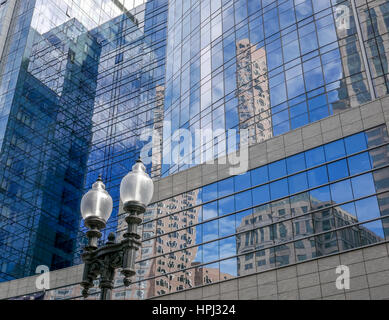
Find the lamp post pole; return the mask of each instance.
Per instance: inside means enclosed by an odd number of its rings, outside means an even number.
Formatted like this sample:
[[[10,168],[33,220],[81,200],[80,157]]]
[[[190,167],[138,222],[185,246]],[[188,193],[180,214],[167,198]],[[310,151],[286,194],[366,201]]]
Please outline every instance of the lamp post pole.
[[[128,287],[131,283],[131,278],[136,274],[135,269],[135,265],[136,253],[141,246],[141,236],[137,233],[138,227],[142,222],[140,215],[144,213],[153,196],[154,188],[151,178],[147,175],[145,166],[139,159],[134,166],[132,171],[122,180],[120,188],[120,195],[126,217],[127,230],[120,242],[116,242],[116,236],[112,232],[108,237],[108,241],[104,246],[98,247],[98,242],[102,235],[101,230],[105,228],[108,220],[112,212],[113,204],[112,199],[106,190],[101,177],[94,183],[92,189],[84,195],[81,204],[81,212],[84,219],[85,226],[89,229],[86,233],[88,240],[88,244],[84,249],[82,257],[85,264],[84,268],[83,279],[81,286],[84,288],[82,294],[86,299],[89,295],[89,289],[93,287],[93,283],[100,275],[100,286],[101,291],[100,300],[110,300],[114,286],[114,279],[116,270],[120,268],[124,278],[124,285]]]

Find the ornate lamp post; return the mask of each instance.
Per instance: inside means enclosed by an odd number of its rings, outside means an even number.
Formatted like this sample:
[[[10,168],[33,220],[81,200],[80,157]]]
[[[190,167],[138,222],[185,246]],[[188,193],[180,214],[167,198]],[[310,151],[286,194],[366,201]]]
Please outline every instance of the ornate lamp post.
[[[102,235],[100,231],[105,228],[113,210],[113,202],[111,197],[105,189],[105,185],[100,177],[93,185],[91,190],[85,194],[81,202],[81,211],[85,226],[89,229],[86,234],[89,242],[85,248],[82,257],[85,264],[82,285],[84,289],[82,295],[87,298],[89,289],[93,287],[93,283],[100,275],[101,300],[110,300],[114,283],[115,269],[122,268],[121,272],[124,276],[124,284],[128,287],[131,283],[131,279],[135,274],[135,267],[136,251],[141,247],[141,237],[137,232],[138,227],[143,220],[138,216],[144,213],[153,196],[154,188],[153,182],[146,172],[146,169],[142,161],[138,160],[128,175],[123,178],[120,188],[120,197],[123,204],[123,209],[126,215],[125,220],[127,224],[127,232],[123,235],[124,239],[118,244],[115,240],[115,234],[111,233],[108,237],[108,241],[103,247],[98,247],[98,241]]]

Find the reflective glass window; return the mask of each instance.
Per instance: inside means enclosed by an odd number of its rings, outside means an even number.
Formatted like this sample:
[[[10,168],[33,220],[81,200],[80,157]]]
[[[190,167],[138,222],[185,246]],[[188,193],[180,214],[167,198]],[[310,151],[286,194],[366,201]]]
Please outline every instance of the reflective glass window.
[[[273,200],[287,196],[289,192],[288,191],[288,181],[287,179],[284,179],[277,181],[270,184],[271,199]]]
[[[270,164],[269,165],[269,176],[270,180],[274,180],[285,176],[287,175],[286,162],[285,160],[281,160],[274,163]]]
[[[348,166],[349,164],[350,175],[354,175],[367,171],[371,169],[370,158],[369,153],[366,152],[361,154],[348,158]]]
[[[367,149],[367,145],[365,133],[361,133],[348,137],[344,139],[345,143],[346,151],[348,155],[360,152]]]
[[[355,204],[357,215],[358,221],[365,221],[374,219],[380,217],[380,212],[378,204],[377,197],[371,197],[369,198],[360,200],[355,202]]]
[[[328,161],[332,161],[340,158],[345,156],[346,152],[345,151],[344,141],[343,140],[339,140],[328,144],[326,144],[324,148],[325,148],[325,153],[327,162]]]
[[[358,198],[370,195],[375,193],[375,188],[372,173],[367,173],[369,174],[362,175],[351,179],[355,199],[356,198]]]
[[[269,185],[265,185],[253,189],[252,191],[253,201],[253,206],[261,205],[270,201],[270,194]]]
[[[216,201],[203,205],[203,218],[204,220],[208,220],[214,218],[218,216],[218,205],[217,201]]]
[[[229,197],[218,200],[218,204],[219,216],[222,216],[227,214],[232,213],[235,211],[235,200],[234,196],[229,196]]]
[[[328,183],[329,179],[328,181],[327,167],[326,166],[322,166],[308,171],[308,177],[309,187],[312,188]]]
[[[327,165],[328,169],[328,173],[330,181],[335,181],[349,176],[348,168],[346,159],[344,159],[339,161],[331,163]]]
[[[305,152],[306,164],[307,162],[307,168],[310,168],[324,163],[325,161],[325,156],[324,149],[323,147],[319,147]]]
[[[333,184],[330,186],[332,199],[335,203],[341,203],[349,201],[353,199],[353,195],[350,180],[347,180]]]

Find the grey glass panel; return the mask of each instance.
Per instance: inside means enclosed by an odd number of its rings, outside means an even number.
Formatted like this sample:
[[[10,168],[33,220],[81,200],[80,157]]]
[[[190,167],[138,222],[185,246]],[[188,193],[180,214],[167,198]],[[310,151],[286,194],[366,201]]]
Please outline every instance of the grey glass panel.
[[[284,219],[290,217],[290,213],[291,211],[290,206],[290,202],[289,198],[271,203],[273,221],[278,221],[276,220]]]
[[[319,233],[331,230],[335,228],[335,220],[332,208],[325,208],[325,205],[323,209],[319,211],[314,213],[313,216],[314,227],[315,233]]]
[[[324,205],[328,203],[330,203],[331,199],[330,190],[328,186],[310,191],[310,195],[311,205],[312,210],[315,210]]]
[[[350,203],[339,206],[334,207],[333,212],[335,218],[335,222],[337,228],[342,227],[348,225],[353,224],[358,222],[355,206],[354,202]]]
[[[377,196],[380,209],[380,212],[381,216],[385,216],[389,215],[389,193],[385,193]]]
[[[357,248],[361,246],[360,230],[359,226],[353,226],[353,227],[342,229],[337,231],[337,235],[339,246],[340,251],[349,250],[355,248]]]
[[[377,168],[382,167],[388,164],[389,162],[389,145],[380,148],[369,151],[370,158],[373,168]]]
[[[280,267],[295,263],[295,256],[294,243],[290,243],[288,244],[284,244],[275,248],[276,254],[276,267]]]
[[[375,193],[375,188],[374,184],[373,175],[370,173],[363,175],[351,179],[355,199],[356,198],[358,198],[370,195]]]
[[[211,221],[203,224],[203,242],[206,242],[217,239],[218,237],[218,220],[214,220],[216,221]]]
[[[274,250],[268,249],[262,249],[264,250],[260,250],[255,253],[255,257],[257,268],[257,272],[262,271],[269,270],[267,269],[272,269],[275,267]]]
[[[385,125],[366,131],[367,142],[369,148],[383,144],[389,142],[389,139],[386,125]]]
[[[255,220],[255,226],[258,226],[267,224],[272,222],[272,216],[270,204],[266,204],[268,205],[264,205],[254,208],[253,212],[253,216]]]
[[[297,216],[305,213],[309,211],[310,209],[310,199],[309,192],[305,192],[290,198],[291,208],[291,213],[293,216]]]
[[[376,191],[379,192],[389,190],[389,169],[385,168],[386,169],[381,169],[376,171],[373,173]]]
[[[297,218],[292,220],[294,237],[296,238],[300,238],[312,235],[314,233],[313,216],[312,214],[308,214]]]
[[[330,232],[320,235],[316,236],[315,239],[317,252],[317,256],[323,256],[339,252],[339,250],[337,240],[337,236],[336,232]]]
[[[206,263],[214,261],[219,260],[219,241],[215,241],[215,242],[208,243],[203,245],[203,263]]]
[[[236,214],[235,216],[236,218],[236,224],[237,232],[239,233],[245,231],[245,230],[253,228],[252,222],[253,216],[252,211],[251,209]]]

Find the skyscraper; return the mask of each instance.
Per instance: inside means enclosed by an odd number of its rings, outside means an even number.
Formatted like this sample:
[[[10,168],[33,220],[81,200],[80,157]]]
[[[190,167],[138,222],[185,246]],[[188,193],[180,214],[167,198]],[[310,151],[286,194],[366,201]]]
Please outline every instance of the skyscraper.
[[[138,253],[137,273],[132,288],[124,289],[119,275],[114,294],[119,299],[146,299],[180,292],[307,262],[388,241],[388,124],[387,108],[388,68],[389,2],[385,0],[364,1],[296,0],[123,0],[54,1],[50,6],[44,1],[9,0],[0,6],[0,17],[7,16],[0,25],[0,153],[0,226],[1,281],[33,275],[38,264],[48,265],[53,270],[79,264],[83,241],[78,208],[81,197],[101,173],[116,206],[102,240],[112,231],[123,233],[124,217],[119,204],[119,184],[140,154],[157,186],[153,201],[145,214],[142,226],[142,248]],[[237,175],[230,170],[239,165],[247,169]]]

